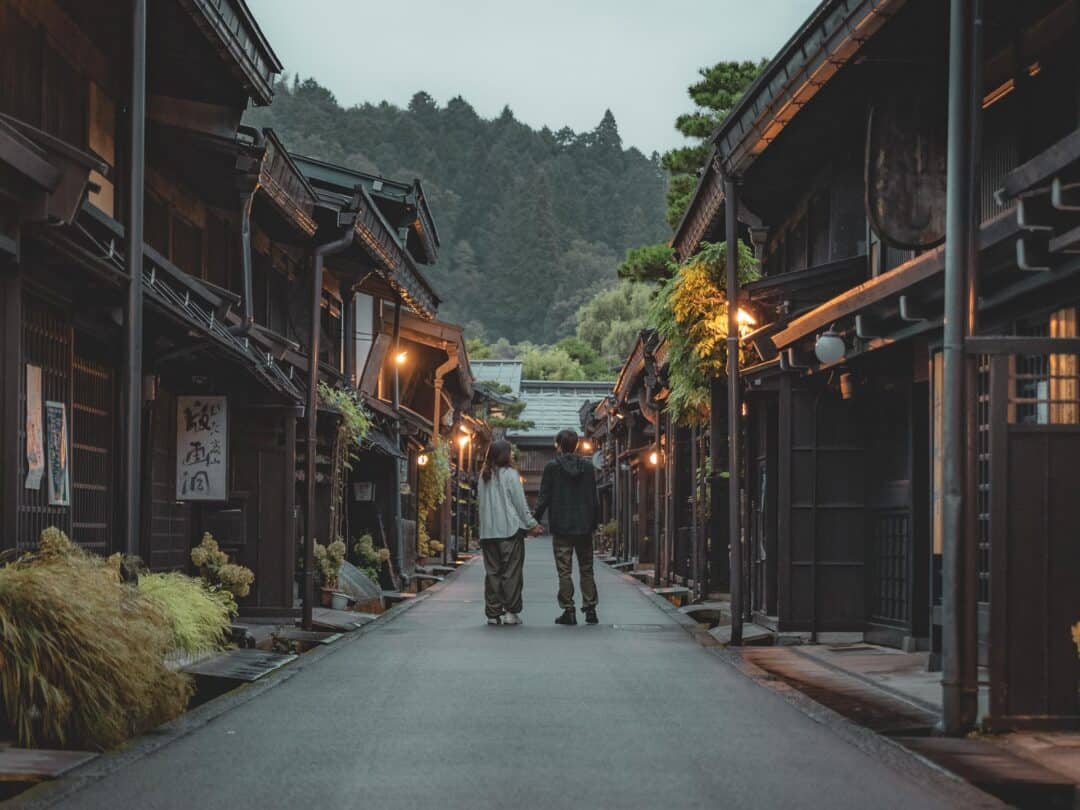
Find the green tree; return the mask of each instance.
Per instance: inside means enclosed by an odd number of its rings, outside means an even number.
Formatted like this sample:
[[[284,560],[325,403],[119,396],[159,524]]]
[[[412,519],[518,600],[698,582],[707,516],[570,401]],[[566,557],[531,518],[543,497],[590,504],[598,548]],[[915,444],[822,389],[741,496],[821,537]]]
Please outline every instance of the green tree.
[[[516,119],[508,106],[494,119],[483,118],[459,95],[443,104],[426,92],[415,93],[405,108],[384,101],[342,108],[332,94],[313,79],[291,78],[277,82],[273,105],[247,110],[244,122],[261,127],[273,127],[291,151],[407,182],[415,176],[422,180],[442,242],[438,263],[423,268],[442,298],[440,316],[460,323],[481,322],[492,342],[498,337],[549,344],[575,332],[575,310],[604,284],[614,281],[613,267],[630,246],[663,240],[665,172],[657,158],[623,145],[614,115],[607,111],[595,127],[586,131],[534,129]]]
[[[666,220],[673,229],[677,226],[690,202],[697,181],[696,174],[709,157],[708,139],[730,112],[741,96],[768,62],[764,59],[760,61],[724,61],[699,70],[700,80],[689,86],[687,92],[697,108],[678,117],[675,123],[676,129],[696,143],[671,150],[663,156],[661,163],[670,176],[667,198]]]
[[[673,250],[666,242],[630,249],[623,260],[618,266],[617,271],[620,278],[638,282],[645,281],[652,282],[661,281],[671,277],[675,269],[675,256]]]
[[[653,286],[645,284],[637,284],[623,280],[614,287],[599,293],[580,308],[577,314],[577,337],[592,348],[611,371],[617,370],[633,346],[639,331],[649,324]]]
[[[579,362],[570,356],[566,349],[553,346],[538,346],[526,343],[520,346],[520,358],[523,364],[522,375],[524,379],[537,380],[585,380],[586,376]]]

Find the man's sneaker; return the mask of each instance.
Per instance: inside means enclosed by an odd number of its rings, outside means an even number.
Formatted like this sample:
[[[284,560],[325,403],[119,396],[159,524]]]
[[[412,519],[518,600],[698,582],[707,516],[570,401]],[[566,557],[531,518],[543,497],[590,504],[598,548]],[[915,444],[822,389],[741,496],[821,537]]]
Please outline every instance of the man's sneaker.
[[[598,619],[595,607],[586,607],[584,610],[586,623],[592,625],[598,624]]]
[[[487,618],[487,625],[498,625],[502,624],[502,619],[500,617]]]
[[[566,625],[577,625],[575,608],[565,608],[562,615],[555,619],[555,624]]]
[[[508,613],[505,619],[504,624],[509,625],[521,625],[522,621],[518,614],[514,613]]]

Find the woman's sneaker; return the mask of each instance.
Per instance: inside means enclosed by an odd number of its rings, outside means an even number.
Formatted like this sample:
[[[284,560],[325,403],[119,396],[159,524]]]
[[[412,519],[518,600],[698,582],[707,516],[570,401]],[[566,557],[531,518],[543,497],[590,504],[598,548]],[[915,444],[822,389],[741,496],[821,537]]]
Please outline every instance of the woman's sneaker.
[[[507,625],[521,625],[522,621],[518,614],[514,613],[508,613],[503,623]]]
[[[499,625],[503,623],[501,617],[495,617],[493,618],[487,618],[487,625]]]

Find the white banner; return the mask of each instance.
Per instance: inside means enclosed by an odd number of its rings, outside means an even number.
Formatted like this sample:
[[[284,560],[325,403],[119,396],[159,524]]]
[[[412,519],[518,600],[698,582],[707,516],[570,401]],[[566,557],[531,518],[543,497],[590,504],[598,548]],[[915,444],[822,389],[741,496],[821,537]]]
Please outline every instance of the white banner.
[[[223,396],[179,396],[177,400],[177,443],[176,500],[223,501],[227,499],[227,455],[228,451],[227,416],[227,398]]]

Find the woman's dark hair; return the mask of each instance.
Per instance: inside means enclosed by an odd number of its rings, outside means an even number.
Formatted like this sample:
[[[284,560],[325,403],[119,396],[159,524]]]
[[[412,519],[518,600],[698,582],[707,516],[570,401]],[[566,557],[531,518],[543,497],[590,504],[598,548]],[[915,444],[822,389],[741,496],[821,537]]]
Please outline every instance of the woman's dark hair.
[[[559,432],[556,437],[556,445],[560,452],[566,454],[570,454],[575,452],[577,448],[579,438],[577,433],[570,429],[564,429]]]
[[[484,481],[490,481],[494,470],[498,468],[512,467],[512,454],[513,446],[509,441],[499,440],[494,442],[489,446],[481,472],[482,477]]]

